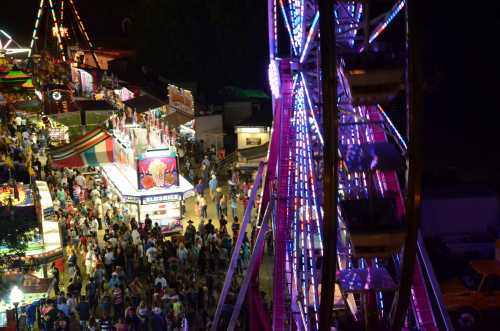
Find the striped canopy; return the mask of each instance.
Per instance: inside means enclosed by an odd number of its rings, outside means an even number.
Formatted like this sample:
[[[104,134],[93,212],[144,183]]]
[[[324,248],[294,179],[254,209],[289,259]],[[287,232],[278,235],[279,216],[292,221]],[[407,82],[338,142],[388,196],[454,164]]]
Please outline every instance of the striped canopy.
[[[103,129],[97,128],[92,130],[85,135],[69,144],[52,150],[50,153],[52,157],[54,167],[58,168],[69,167],[76,168],[90,166],[94,167],[104,163],[111,163],[113,160],[113,141],[111,135]]]

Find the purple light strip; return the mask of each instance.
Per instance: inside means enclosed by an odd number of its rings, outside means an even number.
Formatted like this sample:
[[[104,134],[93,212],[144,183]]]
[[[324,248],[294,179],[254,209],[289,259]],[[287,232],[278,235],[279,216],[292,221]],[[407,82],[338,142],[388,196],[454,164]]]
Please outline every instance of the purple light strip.
[[[298,55],[298,51],[295,46],[292,31],[284,5],[283,0],[279,0],[281,10],[283,18],[285,22],[285,25],[288,31],[291,42],[292,47],[295,55]]]
[[[322,217],[320,213],[320,204],[316,195],[316,188],[315,181],[316,177],[313,172],[314,167],[312,165],[312,148],[310,143],[311,139],[309,132],[309,123],[307,120],[307,115],[304,111],[304,115],[306,119],[305,127],[304,131],[306,136],[305,143],[306,144],[305,148],[307,152],[307,157],[309,169],[309,178],[311,178],[312,183],[312,194],[314,203],[317,209],[318,216],[316,219],[316,225],[319,233],[320,243],[320,247],[321,255],[323,255],[323,247],[321,226],[322,222]],[[305,91],[308,97],[308,92],[302,72],[302,87]],[[317,129],[317,123],[311,106],[309,109],[312,116]],[[322,142],[322,138],[318,129],[318,134]],[[309,99],[309,107],[311,105]]]
[[[315,186],[309,187],[309,180],[313,180],[312,168],[308,168],[310,164],[306,160],[310,161],[307,151],[308,151],[307,144],[307,118],[304,109],[302,112],[302,126],[301,124],[303,141],[302,142],[303,158],[302,162],[307,174],[305,184],[306,187],[305,192],[307,219],[307,228],[309,252],[309,266],[311,282],[313,293],[313,299],[316,327],[317,330],[319,327],[319,318],[318,314],[319,302],[319,298],[315,273],[314,268],[313,250],[314,240],[312,237],[311,221],[312,223],[312,203],[316,200],[311,200],[310,192],[315,192]]]
[[[302,53],[300,57],[299,62],[302,63],[307,55],[309,50],[309,46],[311,41],[315,35],[317,31],[318,24],[317,24],[319,20],[319,11],[317,11],[314,17],[310,28],[307,37]]]
[[[302,221],[300,215],[299,203],[300,197],[299,185],[301,181],[300,161],[299,146],[298,124],[297,121],[298,105],[295,105],[295,111],[294,113],[296,142],[295,145],[295,171],[294,212],[296,222],[296,226],[294,242],[297,245],[294,251],[296,255],[296,265],[297,271],[295,272],[299,275],[301,286],[302,296],[306,303],[304,307],[304,312],[307,317],[308,311],[309,306],[308,301],[308,295],[306,291],[306,266],[304,260],[306,256],[305,247],[304,232],[302,228]],[[300,242],[301,257],[298,256],[297,242]],[[298,269],[298,265],[302,266],[301,273]],[[299,97],[296,92],[295,98]],[[310,320],[306,320],[307,323]]]
[[[308,103],[309,107],[309,112],[314,124],[315,128],[315,130],[317,134],[322,146],[324,146],[324,140],[315,116],[314,111],[307,86],[305,78],[303,72],[300,72],[300,73],[302,80],[303,86]]]
[[[400,0],[391,10],[383,22],[382,22],[375,28],[374,32],[370,35],[369,40],[370,45],[386,28],[389,24],[396,16],[401,10],[404,6],[406,1],[404,0]]]

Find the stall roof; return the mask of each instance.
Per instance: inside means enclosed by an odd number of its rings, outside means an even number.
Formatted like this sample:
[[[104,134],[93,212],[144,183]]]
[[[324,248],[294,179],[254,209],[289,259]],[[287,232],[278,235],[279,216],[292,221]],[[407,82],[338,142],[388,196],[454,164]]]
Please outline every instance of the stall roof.
[[[110,111],[114,110],[114,108],[111,104],[104,100],[77,100],[76,103],[78,108],[84,111]]]
[[[158,108],[167,104],[167,102],[148,95],[142,95],[131,99],[130,99],[124,102],[125,105],[132,108],[137,112],[145,112],[152,109],[157,108]]]
[[[97,127],[96,129],[90,131],[85,135],[69,144],[52,150],[50,151],[53,161],[53,166],[61,168],[66,167],[74,167],[97,166],[103,163],[109,163],[113,161],[113,143],[111,135],[106,131]]]
[[[248,160],[252,160],[264,157],[266,156],[268,151],[269,146],[269,142],[265,143],[265,144],[253,147],[238,150],[238,151],[241,155],[243,157]]]
[[[175,128],[192,120],[195,117],[192,115],[190,115],[180,111],[176,111],[166,116],[166,119],[170,127],[174,127]]]
[[[114,163],[110,163],[106,164],[102,164],[101,166],[109,180],[114,184],[122,196],[139,198],[164,195],[181,194],[185,199],[195,191],[193,185],[186,180],[182,175],[179,175],[179,186],[163,189],[156,189],[147,191],[134,188],[132,184],[128,180],[124,180],[124,176]]]

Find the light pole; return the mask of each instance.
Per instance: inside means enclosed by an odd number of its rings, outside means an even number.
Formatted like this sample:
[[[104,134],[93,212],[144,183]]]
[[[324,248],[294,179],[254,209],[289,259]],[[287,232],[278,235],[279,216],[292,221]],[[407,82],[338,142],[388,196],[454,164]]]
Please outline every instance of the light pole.
[[[23,297],[24,299],[24,294],[20,288],[16,285],[11,289],[10,296],[10,300],[13,304],[15,308],[15,309],[16,331],[19,331],[19,325],[18,306],[21,301],[22,303]]]

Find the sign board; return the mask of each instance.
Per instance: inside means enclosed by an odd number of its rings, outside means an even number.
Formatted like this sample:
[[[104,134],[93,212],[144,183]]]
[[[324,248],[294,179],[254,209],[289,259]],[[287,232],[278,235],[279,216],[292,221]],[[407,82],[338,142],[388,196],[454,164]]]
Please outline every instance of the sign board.
[[[191,91],[182,89],[173,85],[169,85],[167,89],[169,98],[169,106],[175,109],[194,116],[194,100]]]
[[[148,204],[155,204],[163,202],[167,202],[178,201],[182,200],[182,194],[178,194],[176,193],[174,194],[169,194],[150,196],[145,196],[141,198],[141,204],[145,205]]]
[[[179,185],[179,176],[177,166],[177,158],[174,150],[167,149],[165,150],[149,151],[143,154],[137,162],[137,168],[139,188],[147,190],[155,188],[168,188]]]
[[[168,233],[180,231],[183,229],[181,219],[180,221],[181,216],[180,201],[170,201],[161,203],[146,205],[141,206],[141,215],[145,215],[148,214],[153,224],[157,223],[161,228],[163,233]]]

